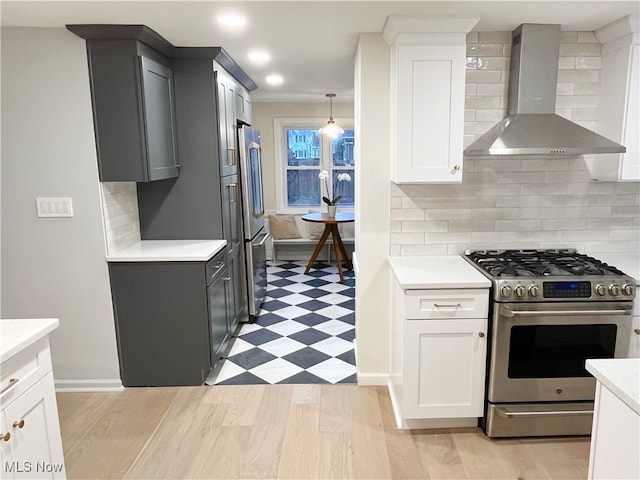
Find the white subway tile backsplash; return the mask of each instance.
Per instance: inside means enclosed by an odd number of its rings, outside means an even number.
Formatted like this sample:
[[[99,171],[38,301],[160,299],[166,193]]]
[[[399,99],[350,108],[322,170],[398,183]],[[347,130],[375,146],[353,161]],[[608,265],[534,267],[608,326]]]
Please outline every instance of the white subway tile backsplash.
[[[475,43],[471,44],[468,44],[466,51],[468,56],[498,57],[502,56],[503,49],[501,43]]]
[[[633,228],[633,219],[626,217],[614,217],[610,218],[589,219],[587,223],[588,228],[592,230],[627,230]]]
[[[599,82],[599,74],[600,70],[592,69],[588,70],[558,70],[558,82],[563,83],[573,82],[574,83],[595,82]],[[477,72],[480,73],[488,73],[486,72]]]
[[[594,43],[561,43],[560,48],[560,57],[585,57],[587,56],[600,57],[601,53],[601,44],[598,42]]]
[[[519,219],[538,219],[557,218],[561,218],[566,216],[566,209],[560,207],[550,208],[519,208]]]
[[[438,256],[447,255],[447,244],[424,244],[422,245],[401,245],[400,254],[402,256]]]
[[[424,244],[424,233],[416,232],[408,233],[403,232],[399,233],[391,233],[391,243],[399,245],[416,244],[420,245]]]
[[[512,33],[507,31],[508,32],[479,32],[476,38],[479,43],[487,44],[494,43],[507,44],[511,44],[512,37]]]
[[[420,209],[393,209],[390,211],[391,221],[420,221],[424,220],[425,214],[424,210]]]
[[[601,57],[597,56],[586,57],[580,56],[576,58],[575,67],[578,69],[600,69],[602,64]]]
[[[465,158],[462,184],[391,186],[391,255],[456,255],[473,248],[575,248],[584,252],[637,252],[640,247],[640,183],[613,183],[592,181],[586,163],[598,161],[598,156],[552,157],[479,157]],[[467,146],[506,115],[511,32],[470,32],[467,36],[467,50],[470,69],[466,70],[464,146]],[[596,131],[601,60],[601,46],[593,32],[561,32],[556,113]]]
[[[495,220],[495,232],[505,231],[509,231],[520,232],[524,231],[528,232],[533,231],[541,231],[541,220]]]
[[[113,253],[121,249],[140,241],[139,217],[138,212],[136,182],[102,182],[101,186],[103,211],[104,227],[106,239],[107,253]]]
[[[559,219],[544,219],[541,223],[541,230],[573,231],[579,230],[583,230],[587,228],[587,219],[565,218],[561,218]]]
[[[415,222],[413,221],[405,221],[401,222],[401,230],[403,233],[414,232],[446,232],[448,228],[448,221],[440,221],[428,220],[426,221]]]
[[[496,221],[492,220],[453,220],[448,223],[450,233],[451,232],[468,232],[491,231],[495,231],[495,225]]]
[[[584,95],[572,95],[570,96],[566,95],[564,96],[558,96],[556,99],[556,104],[558,108],[592,108],[598,106],[598,98],[600,98],[596,96]]]
[[[466,82],[473,83],[501,83],[503,80],[503,76],[501,71],[491,70],[466,70]]]
[[[563,240],[574,241],[606,241],[609,237],[609,232],[605,230],[565,230],[561,232]]]

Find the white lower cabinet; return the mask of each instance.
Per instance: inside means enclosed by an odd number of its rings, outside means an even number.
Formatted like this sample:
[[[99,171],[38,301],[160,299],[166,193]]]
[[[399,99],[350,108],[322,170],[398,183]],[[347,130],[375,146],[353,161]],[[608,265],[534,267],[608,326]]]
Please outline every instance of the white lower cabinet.
[[[391,340],[391,376],[389,388],[397,423],[399,428],[428,428],[476,426],[478,417],[483,415],[488,313],[488,289],[404,290],[394,281],[393,290],[393,314]],[[419,310],[423,311],[422,316],[416,314]]]
[[[635,412],[603,384],[598,381],[596,385],[595,410],[591,440],[589,463],[588,478],[601,480],[620,479],[640,479],[640,460],[638,456],[640,449],[640,415]]]
[[[0,427],[1,479],[65,479],[64,461],[48,341],[44,338],[2,363],[2,385],[0,417]]]

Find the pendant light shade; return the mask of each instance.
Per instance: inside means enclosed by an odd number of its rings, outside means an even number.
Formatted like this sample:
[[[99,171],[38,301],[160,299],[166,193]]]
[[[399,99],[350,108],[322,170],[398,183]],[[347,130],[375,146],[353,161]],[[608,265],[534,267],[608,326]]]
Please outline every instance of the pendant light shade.
[[[344,130],[336,124],[333,118],[332,113],[332,99],[337,95],[333,93],[327,93],[325,97],[328,97],[330,101],[330,114],[329,119],[327,123],[324,127],[320,128],[318,132],[323,135],[328,135],[334,137],[336,137],[344,132]]]

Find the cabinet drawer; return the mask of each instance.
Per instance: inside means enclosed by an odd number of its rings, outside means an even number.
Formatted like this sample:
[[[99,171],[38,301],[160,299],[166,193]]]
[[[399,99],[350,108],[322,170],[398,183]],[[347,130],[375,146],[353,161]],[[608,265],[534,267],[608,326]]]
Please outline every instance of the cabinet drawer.
[[[410,319],[424,319],[433,318],[437,319],[448,318],[485,318],[488,314],[488,289],[460,289],[458,290],[407,290],[405,296],[405,318]]]
[[[5,390],[0,395],[0,403],[6,405],[15,399],[51,371],[52,367],[48,337],[44,337],[32,345],[2,363],[0,370],[0,390]]]
[[[225,265],[225,258],[226,248],[217,254],[207,262],[206,267],[206,284],[210,285],[219,274],[223,272]]]

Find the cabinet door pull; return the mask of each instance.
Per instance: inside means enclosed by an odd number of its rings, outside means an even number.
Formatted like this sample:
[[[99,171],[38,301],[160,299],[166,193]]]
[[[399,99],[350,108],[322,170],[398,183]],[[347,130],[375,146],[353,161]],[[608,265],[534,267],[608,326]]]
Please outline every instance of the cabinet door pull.
[[[16,421],[13,423],[13,427],[16,428],[22,429],[24,427],[25,423],[24,419],[19,420],[21,421]]]
[[[226,281],[230,281],[231,279],[231,277],[223,277],[223,280]]]
[[[0,440],[1,438],[4,442],[8,442],[11,437],[10,433],[8,432],[4,434],[0,434]]]
[[[634,328],[634,332],[639,335],[640,335],[640,328],[636,328],[635,330]]]
[[[435,308],[461,308],[461,304],[460,303],[454,304],[441,304],[435,303],[433,304]]]
[[[229,166],[235,166],[236,164],[236,149],[233,147],[228,147],[227,150],[229,151],[230,155],[229,154],[230,161]]]
[[[18,378],[11,378],[6,386],[5,386],[0,390],[0,394],[1,394],[7,391],[15,385],[19,380]]]
[[[229,191],[229,196],[230,202],[235,202],[238,200],[237,195],[237,185],[238,184],[234,183],[228,185]]]
[[[478,334],[480,338],[484,338],[485,334],[484,332],[479,332]]]

